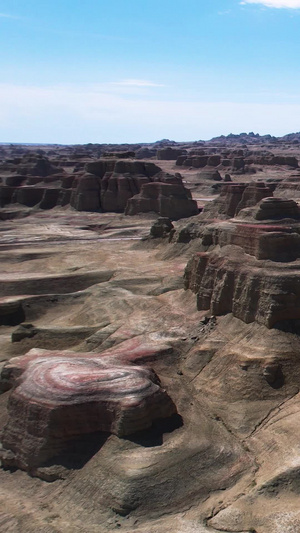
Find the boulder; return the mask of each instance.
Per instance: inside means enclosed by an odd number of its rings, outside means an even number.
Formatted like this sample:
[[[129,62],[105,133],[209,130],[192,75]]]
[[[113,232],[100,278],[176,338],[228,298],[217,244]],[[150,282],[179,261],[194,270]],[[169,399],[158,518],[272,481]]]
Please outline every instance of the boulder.
[[[51,209],[55,207],[58,203],[58,201],[60,193],[60,189],[56,188],[51,189],[49,188],[50,189],[45,189],[42,199],[39,205],[40,209]]]
[[[231,218],[238,214],[242,208],[256,205],[258,201],[265,197],[271,197],[273,194],[273,188],[269,183],[267,187],[263,182],[253,182],[252,184],[227,182],[227,183],[222,184],[220,194],[218,198],[206,206],[203,211],[203,217],[209,217],[220,216],[224,218]]]
[[[257,208],[254,212],[254,216],[256,220],[271,220],[287,219],[300,220],[300,210],[298,205],[293,199],[287,199],[271,197],[269,198],[265,198],[258,204]]]
[[[245,253],[240,246],[228,245],[208,253],[197,253],[190,261],[187,266],[185,276],[185,286],[197,294],[197,305],[199,310],[208,310],[213,315],[221,315],[229,312],[246,323],[257,322],[269,328],[274,327],[279,321],[300,320],[300,290],[297,282],[298,276],[297,269],[287,269],[282,262],[266,268],[255,258]],[[298,258],[300,248],[299,235],[295,234],[291,237],[296,240],[292,244],[286,237],[278,232],[275,239],[275,245],[279,244],[281,250],[287,245],[296,244]],[[265,248],[269,241],[269,237],[264,236],[264,242],[260,242]],[[270,232],[271,242],[273,236]]]
[[[165,237],[170,234],[171,231],[174,227],[170,219],[166,217],[159,217],[150,228],[150,236],[153,238],[161,238]]]

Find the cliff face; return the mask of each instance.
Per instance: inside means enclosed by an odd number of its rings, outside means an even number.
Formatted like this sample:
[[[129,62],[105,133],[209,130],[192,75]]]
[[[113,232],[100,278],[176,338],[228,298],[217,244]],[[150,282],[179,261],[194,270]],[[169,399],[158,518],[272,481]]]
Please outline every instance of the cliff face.
[[[267,261],[263,264],[245,253],[238,247],[232,246],[227,246],[213,252],[196,254],[189,262],[185,273],[186,288],[190,289],[197,294],[197,306],[199,310],[208,310],[213,315],[220,315],[232,312],[234,316],[247,323],[255,321],[268,327],[273,327],[278,322],[285,320],[296,320],[300,318],[300,284],[298,272],[300,264],[299,260],[292,268],[286,268],[285,264],[276,263],[271,264]]]
[[[69,205],[78,211],[125,213],[131,215],[147,212],[154,212],[160,215],[175,219],[192,216],[198,213],[197,203],[192,199],[190,191],[184,187],[181,176],[176,172],[176,176],[162,171],[155,163],[143,161],[104,158],[86,163],[84,169],[77,170],[72,174],[68,174],[61,169],[52,167],[46,158],[45,172],[38,176],[26,173],[18,175],[10,175],[0,178],[0,207],[16,205],[45,210]],[[36,172],[37,164],[32,169],[32,173]],[[21,170],[25,172],[22,166]]]
[[[141,192],[129,199],[126,207],[125,214],[130,215],[134,215],[145,212],[154,212],[158,213],[163,217],[167,217],[173,220],[189,217],[195,215],[199,212],[196,201],[192,199],[190,191],[184,187],[180,179],[178,179],[171,183],[167,181],[162,183],[158,182],[145,184],[141,186]]]
[[[211,314],[218,315],[231,312],[238,318],[247,323],[255,321],[269,328],[284,320],[298,320],[300,316],[300,283],[298,274],[300,263],[300,238],[299,209],[296,203],[275,198],[266,198],[259,203],[256,208],[242,210],[237,218],[207,226],[203,232],[202,243],[211,247],[211,251],[196,254],[188,263],[185,273],[185,286],[197,294],[197,309],[209,309]]]

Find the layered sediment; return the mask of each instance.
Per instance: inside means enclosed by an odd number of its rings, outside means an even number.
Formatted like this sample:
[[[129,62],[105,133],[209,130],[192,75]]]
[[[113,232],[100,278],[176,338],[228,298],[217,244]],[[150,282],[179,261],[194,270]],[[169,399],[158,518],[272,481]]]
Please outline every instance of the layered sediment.
[[[62,451],[67,442],[81,435],[100,431],[120,436],[125,436],[150,427],[154,419],[168,417],[176,412],[174,404],[160,386],[157,378],[151,370],[139,367],[114,364],[97,355],[63,354],[36,353],[23,362],[24,372],[20,374],[9,400],[8,409],[9,420],[3,431],[2,442],[3,448],[1,453],[4,466],[14,466],[31,471]],[[4,368],[4,376],[8,371]]]
[[[255,321],[270,328],[285,320],[298,320],[300,316],[300,289],[298,272],[300,263],[300,239],[299,208],[295,201],[273,198],[264,198],[256,207],[241,210],[236,218],[206,226],[203,232],[202,241],[203,246],[210,246],[212,250],[195,254],[187,266],[185,274],[186,287],[197,293],[197,309],[209,309],[212,314],[218,315],[231,312],[238,318],[247,323]]]

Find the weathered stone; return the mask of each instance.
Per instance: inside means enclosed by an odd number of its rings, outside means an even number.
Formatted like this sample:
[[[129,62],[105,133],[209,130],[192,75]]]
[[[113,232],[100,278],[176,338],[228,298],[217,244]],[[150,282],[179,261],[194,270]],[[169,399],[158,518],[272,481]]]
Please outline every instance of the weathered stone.
[[[12,202],[13,196],[15,190],[13,187],[1,186],[0,189],[0,207],[3,207],[8,204]]]
[[[170,219],[166,217],[159,217],[151,227],[150,229],[150,233],[151,237],[156,238],[162,238],[168,235],[170,232],[174,227]]]
[[[36,351],[29,357],[24,356],[24,363],[19,358],[19,376],[17,384],[11,394],[8,407],[9,419],[3,431],[1,456],[4,466],[12,466],[31,471],[61,452],[69,441],[81,435],[101,431],[115,434],[121,437],[132,434],[140,430],[150,427],[154,419],[171,416],[176,410],[174,405],[164,390],[160,387],[158,379],[154,372],[146,368],[121,364],[109,358],[94,354],[71,354],[42,352]]]
[[[205,216],[212,216],[221,215],[230,218],[236,216],[243,208],[256,205],[263,197],[271,197],[273,194],[271,186],[267,186],[262,182],[255,182],[250,184],[242,183],[230,183],[222,184],[219,198],[205,207],[203,212]]]
[[[269,198],[268,202],[272,196],[272,192],[271,187],[267,186],[262,182],[258,183],[259,182],[253,182],[248,185],[243,192],[241,199],[236,208],[234,215],[237,215],[243,208],[254,206],[264,198]]]
[[[268,363],[264,366],[263,373],[264,378],[271,387],[276,389],[282,387],[284,383],[284,376],[283,374],[281,365],[275,362],[273,363]]]
[[[133,215],[144,212],[157,212],[160,216],[169,218],[172,220],[176,220],[197,214],[198,213],[198,209],[196,201],[192,200],[190,192],[183,185],[178,178],[178,183],[168,183],[154,182],[143,185],[139,194],[128,200],[127,206],[125,212],[126,215]]]
[[[215,167],[219,165],[221,162],[221,156],[219,155],[212,155],[208,158],[207,165],[210,166]]]
[[[145,176],[140,176],[122,175],[114,173],[112,175],[107,173],[101,181],[101,205],[103,210],[105,211],[124,212],[128,200],[138,193],[142,184],[150,180]]]
[[[92,174],[84,174],[84,175],[76,179],[73,185],[73,189],[70,203],[72,207],[79,211],[98,211],[100,208],[100,179]]]
[[[256,211],[254,215],[256,220],[281,219],[290,218],[296,220],[300,219],[300,210],[297,204],[294,200],[287,200],[280,198],[269,197],[271,198],[265,198],[260,202]]]
[[[25,338],[30,338],[34,337],[35,333],[35,329],[33,325],[34,324],[24,323],[17,328],[13,332],[11,336],[12,342],[19,342]]]
[[[107,160],[109,159],[100,159],[87,163],[85,166],[86,173],[93,174],[102,178],[106,172],[111,172],[113,171],[115,167],[116,161],[115,159]]]

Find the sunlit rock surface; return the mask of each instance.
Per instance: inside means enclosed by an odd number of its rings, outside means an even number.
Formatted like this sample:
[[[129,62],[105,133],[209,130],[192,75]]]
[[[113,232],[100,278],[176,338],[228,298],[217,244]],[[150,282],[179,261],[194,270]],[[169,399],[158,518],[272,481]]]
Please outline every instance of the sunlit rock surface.
[[[150,427],[155,418],[164,418],[170,416],[176,412],[175,406],[165,392],[161,388],[155,374],[148,369],[132,366],[113,365],[101,357],[80,357],[80,354],[54,354],[49,352],[39,357],[38,353],[28,361],[25,356],[25,371],[21,374],[10,397],[8,408],[9,420],[3,432],[2,444],[4,448],[3,464],[7,466],[16,466],[28,470],[38,466],[59,453],[67,441],[81,435],[99,431],[125,436]]]
[[[297,134],[291,140],[245,135],[216,138],[210,143],[178,144],[165,140],[146,146],[141,145],[68,147],[44,147],[54,175],[20,174],[18,166],[26,152],[37,148],[0,147],[4,161],[0,166],[1,201],[0,264],[1,382],[0,417],[3,466],[0,470],[0,530],[27,533],[72,533],[77,532],[102,533],[119,529],[129,533],[207,533],[211,532],[284,533],[299,531],[299,387],[300,373],[299,264],[299,210],[297,201],[300,178],[296,165],[300,155]],[[82,176],[82,202],[93,196],[105,173],[108,184],[118,160],[134,166],[133,154],[141,151],[154,158],[147,163],[156,166],[156,151],[167,147],[186,151],[187,159],[199,158],[197,164],[206,167],[180,166],[182,180],[203,213],[171,223],[153,212],[129,217],[118,213],[77,211],[67,205]],[[161,159],[159,177],[172,177],[179,168],[174,159]],[[124,175],[125,165],[113,180],[121,178],[122,187],[110,195],[112,202],[134,182]],[[31,205],[36,187],[39,203],[32,206],[15,202],[18,195]],[[235,184],[237,193],[229,192],[218,197],[218,190]],[[186,277],[191,290],[183,289],[183,274],[188,262]],[[140,425],[141,430],[128,434],[116,433]],[[144,185],[146,176],[144,172],[133,173]],[[64,189],[52,209],[57,189]],[[35,173],[37,156],[29,162]],[[89,164],[95,163],[91,182]],[[224,183],[227,171],[233,181]],[[219,174],[219,181],[206,177]]]

